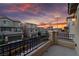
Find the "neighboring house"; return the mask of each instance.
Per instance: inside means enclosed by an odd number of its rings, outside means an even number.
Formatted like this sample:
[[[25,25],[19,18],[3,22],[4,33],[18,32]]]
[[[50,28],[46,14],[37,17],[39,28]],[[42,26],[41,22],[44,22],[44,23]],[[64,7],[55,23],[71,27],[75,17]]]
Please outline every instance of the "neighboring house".
[[[50,30],[53,30],[53,27],[49,27],[46,29]]]
[[[25,37],[28,38],[37,37],[38,36],[37,33],[38,33],[37,29],[37,25],[35,24],[28,23],[24,23],[22,26],[23,28],[23,32]]]
[[[23,29],[24,37],[27,38],[31,38],[41,36],[46,35],[47,31],[46,29],[39,27],[35,24],[29,23],[24,23],[23,25]]]
[[[63,30],[60,28],[53,28],[53,31],[60,32]]]
[[[39,33],[40,31],[41,35],[42,36],[48,35],[48,29],[45,29],[41,27],[39,27],[38,30]]]
[[[0,41],[9,42],[9,41],[13,41],[21,39],[22,34],[21,23],[20,21],[15,21],[11,19],[10,19],[7,17],[1,16],[0,19],[0,39],[1,37]]]

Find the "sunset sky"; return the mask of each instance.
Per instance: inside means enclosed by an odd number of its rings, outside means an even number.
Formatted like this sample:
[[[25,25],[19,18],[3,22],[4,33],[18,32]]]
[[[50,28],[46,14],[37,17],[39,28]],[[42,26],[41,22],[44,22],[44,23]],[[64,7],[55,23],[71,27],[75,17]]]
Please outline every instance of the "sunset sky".
[[[58,4],[60,3],[55,4],[57,3],[45,3],[41,4],[43,3],[37,4],[39,3],[33,4],[22,3],[18,4],[0,4],[0,16],[7,16],[14,20],[19,20],[23,22],[28,22],[37,24],[46,23],[55,23],[59,22],[60,23],[64,23],[66,21],[67,13],[67,4],[63,3],[65,4],[62,3]]]

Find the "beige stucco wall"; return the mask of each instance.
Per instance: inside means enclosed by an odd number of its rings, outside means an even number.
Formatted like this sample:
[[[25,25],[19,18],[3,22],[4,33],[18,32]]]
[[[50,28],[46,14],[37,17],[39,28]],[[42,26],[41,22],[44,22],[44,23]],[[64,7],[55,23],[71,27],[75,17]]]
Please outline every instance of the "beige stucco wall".
[[[77,18],[75,22],[75,24],[73,28],[75,36],[74,38],[74,42],[77,44],[76,49],[76,50],[79,56],[79,5],[78,5],[76,13]]]

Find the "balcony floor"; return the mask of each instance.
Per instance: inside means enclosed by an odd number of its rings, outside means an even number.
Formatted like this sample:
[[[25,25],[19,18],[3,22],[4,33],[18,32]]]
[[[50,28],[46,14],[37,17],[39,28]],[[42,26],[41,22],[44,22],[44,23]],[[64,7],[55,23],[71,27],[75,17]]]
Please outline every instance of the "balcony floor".
[[[47,50],[49,51],[47,51],[42,55],[45,56],[77,56],[77,54],[75,50],[76,49],[72,49],[61,46],[55,45],[51,47]]]

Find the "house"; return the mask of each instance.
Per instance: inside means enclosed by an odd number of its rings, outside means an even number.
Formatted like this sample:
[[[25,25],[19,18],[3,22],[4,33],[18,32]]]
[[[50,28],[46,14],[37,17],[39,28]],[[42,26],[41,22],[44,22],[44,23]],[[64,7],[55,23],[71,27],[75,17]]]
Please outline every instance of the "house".
[[[29,23],[25,23],[22,25],[23,29],[24,37],[28,38],[37,37],[38,35],[37,36],[38,31],[37,30],[38,28],[36,24]]]
[[[39,27],[35,24],[29,23],[24,23],[22,27],[23,27],[23,31],[25,39],[26,38],[32,38],[40,36],[46,35],[47,31],[46,29]]]
[[[46,29],[50,30],[53,30],[53,27],[49,27]]]
[[[48,29],[45,29],[41,27],[38,27],[38,32],[40,32],[41,36],[49,35],[48,34]]]
[[[69,16],[68,19],[69,25],[70,33],[73,34],[73,39],[76,44],[76,50],[79,56],[79,4],[77,3],[69,3],[68,6],[68,12]]]
[[[9,42],[17,40],[20,40],[22,36],[22,35],[21,22],[19,21],[15,21],[9,18],[4,16],[0,16],[0,39],[1,37],[0,41]]]

